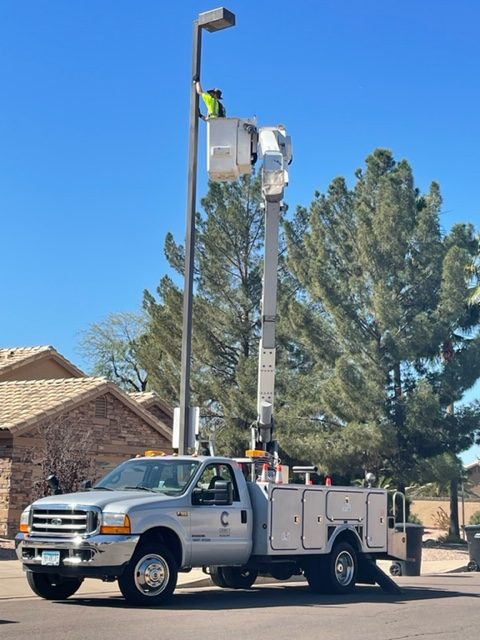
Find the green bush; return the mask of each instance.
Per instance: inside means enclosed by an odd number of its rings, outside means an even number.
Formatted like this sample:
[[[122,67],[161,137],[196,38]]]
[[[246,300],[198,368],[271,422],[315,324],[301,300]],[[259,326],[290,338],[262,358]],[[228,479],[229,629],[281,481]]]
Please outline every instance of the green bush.
[[[408,522],[411,523],[421,525],[423,525],[423,523],[420,518],[416,515],[412,513],[410,513],[408,517]]]
[[[439,507],[433,517],[433,521],[435,528],[440,529],[446,532],[450,531],[449,530],[450,524],[450,517],[448,513],[441,507]]]
[[[478,512],[473,513],[469,520],[469,524],[472,525],[476,525],[480,524],[480,511],[476,511]]]

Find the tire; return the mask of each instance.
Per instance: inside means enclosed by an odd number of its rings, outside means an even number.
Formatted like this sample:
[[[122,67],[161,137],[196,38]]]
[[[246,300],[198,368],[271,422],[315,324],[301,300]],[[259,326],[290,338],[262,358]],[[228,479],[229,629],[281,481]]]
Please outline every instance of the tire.
[[[28,584],[35,594],[47,600],[65,600],[78,591],[83,581],[81,578],[63,578],[57,574],[47,573],[36,573],[31,571],[27,571],[26,576]]]
[[[222,569],[221,567],[210,567],[210,571],[209,573],[211,580],[215,586],[222,588],[227,588],[227,585],[224,579]]]
[[[294,570],[290,566],[280,565],[273,565],[270,571],[270,575],[275,579],[281,581],[285,581],[292,577]]]
[[[353,547],[349,544],[345,542],[339,542],[333,548],[330,554],[313,557],[303,571],[308,582],[310,589],[316,593],[348,594],[354,591],[358,569],[358,561],[356,553]]]
[[[332,551],[327,557],[326,562],[328,593],[347,594],[354,591],[358,569],[358,561],[356,553],[353,547],[349,544],[345,542],[340,542],[333,547]]]
[[[176,587],[178,571],[173,555],[168,548],[149,543],[139,546],[132,557],[124,572],[118,579],[119,589],[128,603],[148,606],[154,606],[162,604],[170,599]]]
[[[400,563],[398,562],[393,562],[390,566],[389,571],[392,576],[398,577],[402,575],[402,567]]]
[[[467,571],[472,572],[476,572],[480,571],[480,567],[478,563],[474,560],[470,560],[467,566]]]
[[[328,593],[327,568],[327,556],[319,555],[310,559],[308,563],[304,568],[304,574],[309,586],[310,590],[316,593]]]
[[[235,589],[248,589],[253,585],[257,578],[258,574],[257,570],[251,570],[245,567],[223,567],[219,568],[225,587]]]

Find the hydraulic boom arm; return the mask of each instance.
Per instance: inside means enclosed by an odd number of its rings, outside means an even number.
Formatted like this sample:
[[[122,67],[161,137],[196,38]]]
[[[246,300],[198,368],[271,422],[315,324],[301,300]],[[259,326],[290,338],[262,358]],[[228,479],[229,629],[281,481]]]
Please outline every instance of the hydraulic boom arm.
[[[265,212],[265,236],[261,334],[259,352],[257,403],[257,420],[252,429],[252,448],[263,449],[271,453],[276,453],[276,442],[273,438],[274,422],[273,414],[274,406],[276,355],[275,330],[276,325],[279,235],[280,218],[283,207],[284,188],[288,183],[288,173],[286,168],[291,161],[291,141],[284,128],[281,126],[273,128],[260,128],[258,135],[258,141],[260,156],[263,161],[261,172]]]

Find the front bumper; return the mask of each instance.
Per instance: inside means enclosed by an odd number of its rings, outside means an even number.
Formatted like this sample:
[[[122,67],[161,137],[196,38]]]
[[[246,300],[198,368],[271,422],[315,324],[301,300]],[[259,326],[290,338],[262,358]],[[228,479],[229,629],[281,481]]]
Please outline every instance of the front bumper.
[[[15,538],[16,553],[18,558],[22,563],[25,569],[37,572],[54,573],[68,576],[115,577],[121,574],[133,555],[136,546],[140,535],[95,535],[90,537],[58,538],[36,536],[20,533]],[[42,565],[42,551],[60,551],[60,565]]]

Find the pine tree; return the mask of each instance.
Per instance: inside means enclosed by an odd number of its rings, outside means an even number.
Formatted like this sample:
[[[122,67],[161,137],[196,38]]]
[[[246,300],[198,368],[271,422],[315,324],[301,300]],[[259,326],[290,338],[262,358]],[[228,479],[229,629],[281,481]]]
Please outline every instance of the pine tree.
[[[208,415],[213,422],[223,428],[222,437],[225,451],[240,452],[249,438],[249,427],[256,417],[257,358],[259,333],[263,245],[263,217],[259,178],[247,176],[234,183],[210,183],[208,195],[201,202],[206,215],[198,215],[195,254],[195,292],[193,308],[192,361],[192,399],[201,406],[203,415]],[[149,291],[144,294],[144,307],[148,317],[148,329],[141,342],[142,363],[149,372],[151,386],[162,396],[174,402],[178,401],[181,340],[182,290],[169,278],[164,276],[157,291],[158,301]],[[184,249],[168,234],[164,248],[169,264],[183,276]]]
[[[478,314],[468,312],[465,271],[476,247],[471,227],[457,227],[444,237],[440,230],[441,195],[435,182],[424,196],[415,187],[412,173],[407,161],[395,162],[390,152],[379,148],[367,160],[365,170],[356,172],[357,184],[350,190],[342,177],[334,180],[325,195],[318,193],[309,210],[299,210],[296,215],[305,226],[305,234],[299,235],[292,226],[287,229],[291,272],[308,294],[293,301],[291,322],[294,329],[316,308],[316,330],[301,333],[312,356],[312,365],[306,374],[303,399],[290,413],[302,414],[303,419],[289,420],[289,447],[299,455],[312,451],[323,468],[352,476],[367,469],[394,476],[401,486],[413,480],[423,459],[449,450],[456,454],[469,446],[480,424],[480,411],[474,404],[457,412],[447,411],[480,376],[480,339],[472,332],[478,324]],[[305,445],[299,445],[298,432],[304,433]]]

